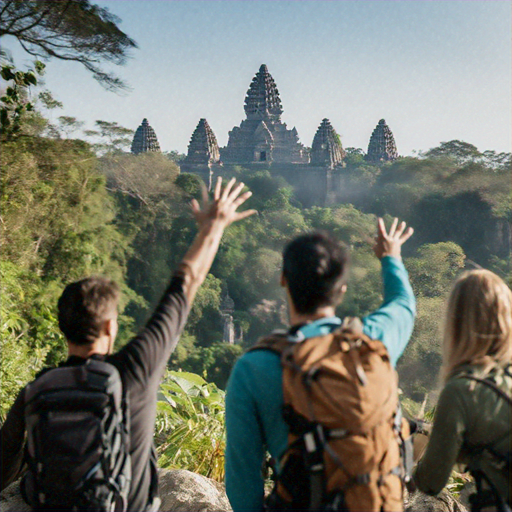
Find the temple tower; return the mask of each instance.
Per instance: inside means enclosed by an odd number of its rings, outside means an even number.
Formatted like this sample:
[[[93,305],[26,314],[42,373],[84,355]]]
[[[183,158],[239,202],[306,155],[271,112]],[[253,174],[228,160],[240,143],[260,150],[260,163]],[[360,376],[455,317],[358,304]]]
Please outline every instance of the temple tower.
[[[266,65],[262,64],[252,81],[246,95],[244,109],[248,120],[262,120],[280,121],[280,117],[283,111],[278,89],[275,84],[274,80],[270,74]]]
[[[381,119],[372,134],[369,142],[368,151],[366,156],[366,160],[373,162],[392,161],[398,158],[398,155],[395,142],[394,137],[390,129],[383,118]]]
[[[227,146],[221,150],[222,161],[227,164],[262,164],[267,165],[273,163],[281,164],[302,163],[308,163],[309,159],[304,147],[299,141],[296,128],[289,130],[286,125],[281,121],[282,107],[278,89],[266,65],[262,64],[252,81],[246,95],[244,109],[247,117],[238,127],[234,127],[229,133],[229,138]]]
[[[131,147],[131,152],[136,155],[141,153],[150,152],[160,152],[160,148],[156,134],[153,128],[149,125],[148,120],[144,118],[141,125],[136,129]]]
[[[205,118],[201,118],[195,130],[192,135],[188,148],[188,153],[181,166],[182,172],[192,172],[200,175],[205,181],[209,190],[211,186],[212,167],[216,165],[220,165],[220,154],[217,140],[213,131]]]
[[[343,163],[345,152],[342,147],[341,141],[339,136],[334,129],[328,119],[324,118],[317,131],[313,140],[311,152],[311,165],[327,167],[331,169]]]
[[[219,311],[223,322],[223,342],[231,344],[235,344],[235,327],[233,319],[233,314],[235,309],[235,305],[233,299],[229,295],[227,287],[222,297]]]

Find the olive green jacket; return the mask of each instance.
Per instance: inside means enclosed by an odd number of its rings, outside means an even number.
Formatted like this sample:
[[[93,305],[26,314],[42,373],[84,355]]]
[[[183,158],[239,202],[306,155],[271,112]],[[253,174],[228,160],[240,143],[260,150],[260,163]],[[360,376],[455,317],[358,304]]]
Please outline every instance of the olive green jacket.
[[[511,405],[493,389],[486,385],[466,378],[461,378],[461,374],[470,373],[477,377],[489,378],[511,397],[512,390],[512,379],[509,366],[507,371],[500,368],[492,370],[490,374],[484,376],[482,367],[467,365],[459,369],[447,382],[441,393],[435,412],[434,423],[426,451],[415,470],[414,479],[419,490],[428,494],[438,494],[446,484],[455,463],[470,464],[477,463],[480,468],[496,487],[504,499],[510,503],[511,491],[511,479],[499,462],[482,448],[491,444],[494,450],[501,454],[511,450]]]

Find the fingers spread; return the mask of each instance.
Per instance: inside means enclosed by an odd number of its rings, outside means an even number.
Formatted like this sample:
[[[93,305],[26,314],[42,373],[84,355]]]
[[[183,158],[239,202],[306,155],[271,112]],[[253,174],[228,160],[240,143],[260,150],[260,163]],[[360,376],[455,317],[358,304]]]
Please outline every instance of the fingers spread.
[[[230,192],[233,186],[236,182],[236,178],[232,178],[228,183],[225,188],[222,194],[221,199],[223,201],[225,201],[227,199]]]
[[[395,234],[396,229],[398,222],[398,218],[395,217],[388,233],[390,237],[394,236]]]
[[[413,235],[414,231],[412,227],[409,227],[405,233],[400,236],[400,242],[402,242],[402,243],[406,241]]]
[[[208,191],[204,182],[201,180],[200,182],[201,186],[202,200],[203,206],[206,206],[208,203],[209,202],[208,197]]]
[[[397,231],[395,233],[395,237],[400,238],[405,229],[406,225],[407,224],[403,221],[402,221],[399,226]]]
[[[214,193],[214,200],[218,200],[220,199],[220,195],[222,183],[222,178],[219,176],[216,183]]]
[[[252,192],[248,191],[239,196],[234,202],[233,200],[233,205],[235,208],[235,209],[239,207],[242,204],[250,197],[252,196]]]
[[[258,213],[257,210],[251,209],[250,210],[246,210],[242,212],[238,212],[235,217],[235,220],[240,220],[248,217],[254,214]]]
[[[378,219],[378,233],[377,238],[380,237],[384,237],[387,235],[384,221],[380,216]]]
[[[232,190],[228,197],[228,201],[233,201],[238,197],[240,193],[243,189],[245,185],[243,182],[241,182]]]

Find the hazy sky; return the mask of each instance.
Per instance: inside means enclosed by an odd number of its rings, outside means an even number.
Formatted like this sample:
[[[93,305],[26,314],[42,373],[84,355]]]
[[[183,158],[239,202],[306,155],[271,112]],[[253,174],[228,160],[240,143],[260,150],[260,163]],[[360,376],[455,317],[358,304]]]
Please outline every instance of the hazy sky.
[[[46,85],[64,105],[64,109],[52,115],[70,115],[87,122],[87,127],[92,129],[95,119],[111,120],[134,130],[146,116],[157,133],[162,149],[185,152],[192,133],[200,118],[205,116],[216,135],[220,146],[227,144],[228,132],[245,118],[243,107],[245,94],[254,75],[262,63],[267,64],[280,92],[284,113],[282,118],[290,128],[296,125],[301,142],[309,146],[323,117],[327,117],[341,136],[343,146],[367,148],[369,138],[379,119],[384,118],[394,133],[399,153],[406,155],[438,145],[442,141],[460,139],[475,145],[481,150],[511,151],[511,73],[511,2],[499,0],[422,1],[276,0],[205,0],[169,1],[112,0],[97,2],[121,18],[120,27],[140,44],[130,61],[115,71],[133,87],[129,94],[118,95],[104,91],[80,65],[51,60],[47,66]],[[17,49],[13,40],[5,39],[5,46],[12,51],[18,66],[28,63],[30,58]]]

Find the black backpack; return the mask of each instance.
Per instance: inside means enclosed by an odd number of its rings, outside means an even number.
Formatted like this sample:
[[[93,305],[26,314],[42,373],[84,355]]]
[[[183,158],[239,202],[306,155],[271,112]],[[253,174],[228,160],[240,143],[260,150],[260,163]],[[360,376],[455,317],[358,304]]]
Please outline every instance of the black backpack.
[[[119,372],[113,365],[97,359],[88,359],[84,365],[62,367],[48,370],[25,388],[25,420],[27,435],[25,456],[28,468],[21,485],[23,497],[27,503],[37,510],[62,510],[71,511],[122,512],[126,510],[131,478],[131,462],[129,454],[129,430],[127,408]]]

